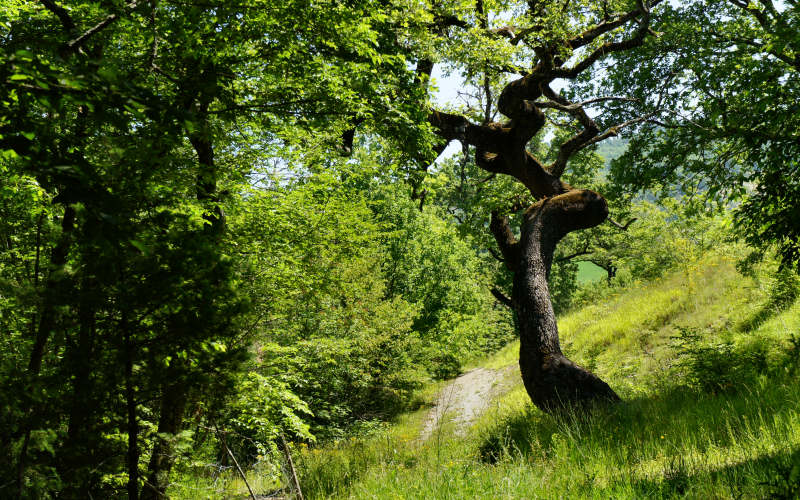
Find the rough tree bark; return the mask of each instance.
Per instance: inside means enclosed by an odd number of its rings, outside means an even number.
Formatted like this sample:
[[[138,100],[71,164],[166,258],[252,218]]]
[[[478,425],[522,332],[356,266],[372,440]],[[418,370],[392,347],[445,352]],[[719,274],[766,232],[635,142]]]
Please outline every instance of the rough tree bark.
[[[573,79],[586,71],[596,62],[616,52],[629,50],[641,44],[649,33],[650,9],[662,0],[649,2],[641,2],[631,11],[608,16],[571,39],[531,42],[536,58],[531,70],[522,77],[508,83],[498,97],[497,110],[508,118],[506,122],[475,124],[461,115],[432,111],[429,120],[445,144],[435,151],[439,154],[450,141],[457,140],[474,147],[476,164],[487,172],[512,176],[529,190],[535,201],[522,215],[520,237],[516,239],[506,215],[493,212],[490,227],[501,250],[505,264],[514,274],[511,304],[517,316],[520,339],[520,365],[523,381],[531,400],[544,411],[554,412],[567,407],[583,407],[593,402],[618,400],[616,393],[595,375],[566,358],[560,348],[558,329],[547,282],[557,244],[567,233],[593,227],[604,222],[608,216],[607,202],[599,193],[574,188],[561,180],[570,159],[577,152],[617,133],[621,128],[646,120],[641,117],[603,129],[587,114],[584,105],[625,98],[603,97],[581,102],[572,102],[549,87],[555,79]],[[546,110],[568,114],[579,127],[579,131],[561,144],[554,161],[547,166],[527,151],[527,143],[544,127]],[[583,48],[581,59],[564,61],[561,56],[565,48],[576,51]],[[419,62],[417,72],[429,75],[433,65],[424,60]],[[510,43],[528,43],[523,34],[511,37]],[[615,29],[629,27],[628,36],[620,36]]]
[[[608,213],[607,204],[601,196],[589,190],[573,190],[564,194],[545,199],[531,206],[523,215],[520,241],[512,243],[518,247],[516,261],[512,261],[514,276],[512,303],[519,327],[520,341],[520,367],[524,385],[534,404],[545,411],[554,411],[566,406],[575,406],[599,400],[615,401],[619,399],[612,389],[595,375],[567,359],[561,351],[557,324],[551,302],[547,280],[557,242],[571,231],[591,227],[604,221]],[[492,226],[505,237],[510,233],[506,219],[494,215]]]

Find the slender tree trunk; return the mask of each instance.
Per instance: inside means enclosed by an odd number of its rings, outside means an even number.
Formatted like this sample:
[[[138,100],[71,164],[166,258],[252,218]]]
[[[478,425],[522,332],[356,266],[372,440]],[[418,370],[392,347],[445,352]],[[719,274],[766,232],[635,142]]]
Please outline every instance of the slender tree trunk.
[[[97,409],[94,398],[95,388],[92,376],[97,362],[95,345],[96,329],[96,304],[92,301],[95,281],[91,276],[84,276],[81,282],[78,310],[78,335],[77,342],[67,349],[65,362],[72,384],[72,392],[69,410],[66,440],[57,452],[58,462],[57,466],[60,477],[69,478],[61,494],[67,498],[78,498],[90,490],[93,482],[92,471],[96,466]]]
[[[35,328],[33,346],[29,360],[28,371],[29,383],[33,383],[35,378],[40,372],[46,345],[56,324],[56,307],[58,291],[61,279],[60,272],[65,266],[72,242],[72,232],[74,228],[76,212],[72,205],[65,205],[64,212],[61,223],[62,233],[58,242],[52,250],[50,261],[50,269],[43,294],[44,298],[41,310],[38,315],[39,319],[38,328]],[[35,421],[39,406],[37,401],[32,401],[24,427],[24,436],[17,464],[17,484],[18,496],[22,497],[24,488],[24,479],[31,431],[35,426]],[[37,232],[37,247],[34,283],[38,286],[39,263],[40,253],[40,234]],[[32,320],[32,331],[34,329]]]
[[[174,462],[174,453],[173,438],[181,431],[185,407],[187,400],[187,391],[185,383],[173,383],[166,387],[162,396],[158,432],[148,468],[148,477],[140,497],[143,500],[155,500],[165,498],[171,469]]]
[[[125,339],[125,384],[127,415],[127,423],[128,443],[127,456],[128,480],[127,487],[129,500],[137,500],[139,496],[138,488],[139,474],[138,464],[139,460],[138,433],[138,428],[137,413],[133,375],[134,348],[130,328],[126,315],[123,315],[121,325]]]
[[[595,401],[614,401],[620,399],[609,386],[595,375],[566,358],[561,351],[555,314],[551,302],[547,280],[557,242],[570,231],[593,226],[603,221],[608,214],[605,199],[590,191],[573,190],[565,194],[544,200],[534,205],[525,213],[518,250],[518,262],[515,267],[512,301],[519,327],[520,339],[520,367],[524,384],[531,399],[537,407],[550,413],[566,407],[584,406]]]
[[[85,432],[89,415],[92,411],[91,396],[91,377],[94,364],[94,351],[96,314],[95,307],[90,298],[83,295],[79,308],[79,322],[78,341],[76,346],[67,353],[70,373],[73,377],[73,395],[70,409],[67,439],[67,447],[80,441],[80,435]],[[90,294],[89,290],[92,286],[93,280],[88,278],[83,280],[82,287],[82,294]]]
[[[64,268],[72,241],[72,233],[74,226],[76,211],[71,205],[66,205],[62,221],[62,233],[58,242],[52,251],[49,275],[45,285],[43,306],[29,362],[28,370],[31,375],[38,375],[40,370],[46,344],[55,326],[56,314],[56,297],[61,277],[59,272]]]

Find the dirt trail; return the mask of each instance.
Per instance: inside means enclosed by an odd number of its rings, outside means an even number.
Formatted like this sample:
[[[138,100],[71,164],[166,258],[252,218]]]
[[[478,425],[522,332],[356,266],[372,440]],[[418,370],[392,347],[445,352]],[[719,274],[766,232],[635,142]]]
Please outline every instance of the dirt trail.
[[[493,398],[510,385],[515,366],[512,365],[498,370],[482,368],[477,368],[463,374],[455,379],[440,392],[435,406],[430,412],[425,422],[420,438],[424,440],[430,437],[436,429],[446,422],[453,422],[455,426],[455,432],[460,435],[464,433],[469,426],[483,411],[487,409]]]

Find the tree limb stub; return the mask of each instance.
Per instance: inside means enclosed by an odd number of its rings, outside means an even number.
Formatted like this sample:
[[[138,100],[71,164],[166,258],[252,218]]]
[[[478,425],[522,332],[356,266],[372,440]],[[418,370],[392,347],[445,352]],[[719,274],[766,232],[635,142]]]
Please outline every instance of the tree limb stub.
[[[520,258],[519,242],[514,235],[509,224],[509,220],[507,216],[499,216],[496,211],[491,213],[490,229],[496,240],[503,256],[506,267],[512,272],[517,269]]]
[[[492,295],[502,304],[508,307],[513,309],[513,305],[512,300],[497,288],[493,287],[491,290]]]

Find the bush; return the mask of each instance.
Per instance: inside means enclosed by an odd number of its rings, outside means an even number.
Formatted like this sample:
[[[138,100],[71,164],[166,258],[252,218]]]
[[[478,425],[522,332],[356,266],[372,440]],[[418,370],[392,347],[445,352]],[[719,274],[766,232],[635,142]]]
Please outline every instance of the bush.
[[[765,345],[758,343],[752,343],[747,346],[738,346],[731,342],[706,343],[700,334],[693,330],[679,327],[679,335],[672,337],[679,357],[678,367],[682,372],[687,385],[708,393],[735,392],[745,384],[754,381],[756,377],[768,371],[767,350]]]
[[[791,269],[784,267],[777,272],[770,290],[770,297],[769,306],[778,311],[786,309],[792,305],[800,294],[800,277],[796,272]]]

